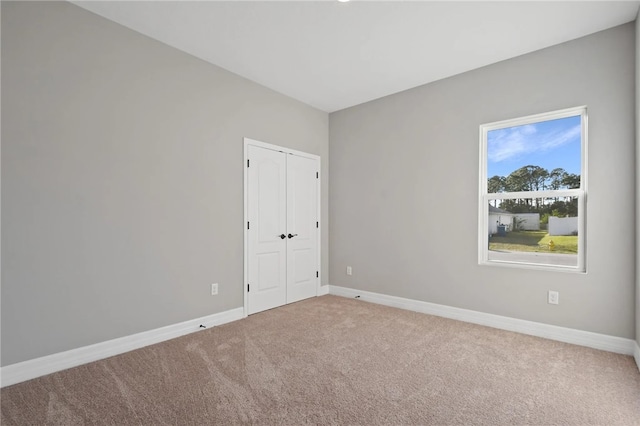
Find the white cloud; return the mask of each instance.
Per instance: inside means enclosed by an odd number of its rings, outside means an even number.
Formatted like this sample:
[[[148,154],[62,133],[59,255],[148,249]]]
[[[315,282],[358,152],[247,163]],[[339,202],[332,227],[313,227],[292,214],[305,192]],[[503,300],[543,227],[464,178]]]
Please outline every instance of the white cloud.
[[[490,162],[499,162],[507,160],[531,153],[549,151],[561,146],[580,136],[581,130],[580,124],[565,129],[553,130],[541,133],[535,125],[530,124],[526,125],[491,131],[488,136],[488,158]]]
[[[539,151],[550,150],[563,145],[580,136],[581,132],[581,126],[582,125],[578,124],[570,128],[564,129],[559,131],[551,132],[545,135],[541,135],[542,137],[537,140],[540,145]]]
[[[527,137],[536,133],[536,126],[528,125],[496,130],[489,133],[488,156],[489,160],[493,162],[500,162],[520,155],[528,151]]]

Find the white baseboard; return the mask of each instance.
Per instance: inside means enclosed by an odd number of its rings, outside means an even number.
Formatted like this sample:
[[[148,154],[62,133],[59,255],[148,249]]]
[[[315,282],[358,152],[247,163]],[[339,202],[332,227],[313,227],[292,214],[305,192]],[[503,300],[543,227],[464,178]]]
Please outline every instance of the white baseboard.
[[[507,317],[415,300],[330,285],[328,294],[353,298],[359,295],[361,300],[384,305],[462,321],[549,339],[622,354],[634,356],[640,368],[640,349],[634,340],[535,322]]]
[[[633,356],[640,370],[640,347],[634,340],[506,317],[426,302],[330,285],[320,286],[318,296],[329,294],[352,298],[360,295],[361,300],[384,305],[463,321],[584,346]],[[210,327],[224,324],[244,318],[243,307],[192,320],[59,353],[10,365],[0,368],[0,387],[8,386],[45,375],[109,357],[202,330],[200,324]]]
[[[140,333],[50,355],[10,365],[0,368],[0,387],[8,386],[45,375],[109,357],[202,330],[199,326],[211,327],[227,323],[244,318],[243,308],[237,308],[204,317],[179,323]]]

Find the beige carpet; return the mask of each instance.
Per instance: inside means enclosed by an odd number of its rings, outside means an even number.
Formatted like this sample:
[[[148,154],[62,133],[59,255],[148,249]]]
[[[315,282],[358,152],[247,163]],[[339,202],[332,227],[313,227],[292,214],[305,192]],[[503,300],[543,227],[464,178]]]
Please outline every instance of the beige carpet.
[[[146,425],[313,424],[351,424],[372,425],[431,424],[640,425],[640,373],[631,357],[614,354],[334,296],[323,296],[264,312],[236,322],[9,387],[1,390],[1,421],[3,425],[78,424]]]

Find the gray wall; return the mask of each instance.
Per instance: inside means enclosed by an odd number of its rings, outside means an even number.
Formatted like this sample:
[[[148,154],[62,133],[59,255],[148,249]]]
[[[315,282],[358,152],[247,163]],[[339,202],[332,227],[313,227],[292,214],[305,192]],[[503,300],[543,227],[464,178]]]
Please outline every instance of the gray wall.
[[[330,114],[330,283],[336,285],[632,339],[635,335],[634,312],[634,187],[634,105],[634,23],[629,24]],[[479,124],[587,104],[589,108],[589,169],[587,274],[478,266],[478,216]],[[549,289],[560,291],[560,305],[546,304],[546,294]],[[353,277],[345,274],[346,265],[353,266]],[[619,220],[611,220],[612,210]]]
[[[68,3],[2,2],[2,290],[1,304],[2,366],[235,308],[243,305],[243,136],[322,156],[323,277],[328,277],[328,115],[97,16]],[[209,296],[209,283],[220,283],[219,296]]]
[[[636,342],[640,347],[640,171],[637,170],[640,166],[640,12],[639,10],[635,23],[635,61],[636,107],[635,111],[636,129],[636,220],[636,325]]]

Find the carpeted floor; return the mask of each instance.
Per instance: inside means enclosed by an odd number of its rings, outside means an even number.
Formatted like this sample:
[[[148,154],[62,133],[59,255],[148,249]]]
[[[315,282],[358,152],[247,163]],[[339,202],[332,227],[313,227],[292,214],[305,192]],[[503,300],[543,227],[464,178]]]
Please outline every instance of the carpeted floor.
[[[505,424],[567,425],[640,425],[640,373],[630,357],[334,296],[322,296],[254,315],[242,320],[1,389],[1,423],[5,425],[78,424],[145,425],[318,424],[387,425],[428,424],[500,425]]]

